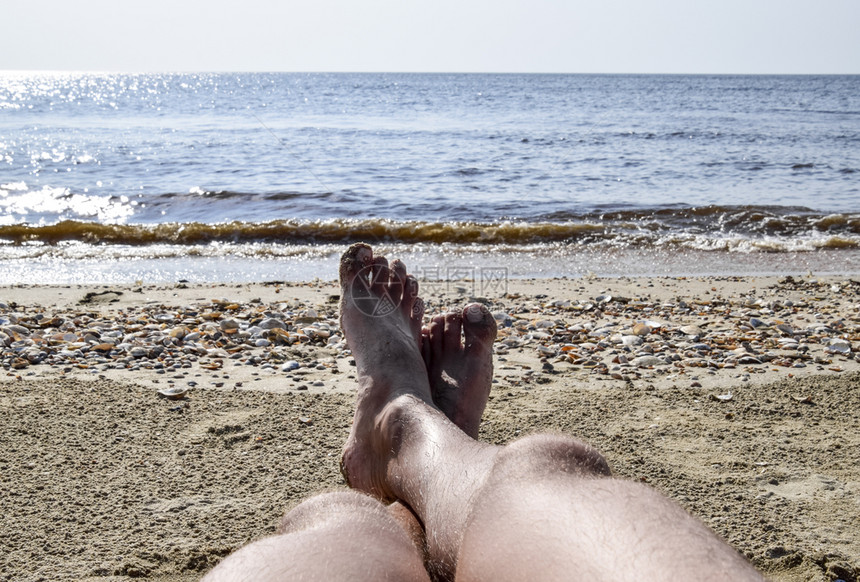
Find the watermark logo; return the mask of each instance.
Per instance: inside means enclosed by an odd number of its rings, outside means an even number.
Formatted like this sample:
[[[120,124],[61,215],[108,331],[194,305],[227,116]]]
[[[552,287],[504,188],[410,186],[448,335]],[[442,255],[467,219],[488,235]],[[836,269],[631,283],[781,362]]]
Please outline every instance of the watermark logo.
[[[508,267],[436,266],[421,268],[415,271],[415,275],[421,283],[422,293],[429,297],[437,293],[445,292],[473,296],[482,296],[490,294],[502,295],[508,292]]]
[[[357,309],[366,315],[373,317],[383,317],[393,312],[401,303],[403,282],[399,282],[381,281],[379,273],[373,271],[372,265],[361,269],[351,284],[351,294],[353,302]],[[375,292],[374,287],[380,291]]]
[[[508,267],[436,266],[424,266],[412,270],[413,274],[419,282],[420,294],[429,299],[445,293],[469,297],[507,294],[508,285]],[[354,306],[364,314],[373,317],[385,317],[398,308],[403,299],[413,289],[404,289],[405,281],[379,281],[379,273],[374,273],[371,265],[362,269],[352,281],[351,293]],[[419,296],[413,307],[413,315],[423,310],[423,302]]]

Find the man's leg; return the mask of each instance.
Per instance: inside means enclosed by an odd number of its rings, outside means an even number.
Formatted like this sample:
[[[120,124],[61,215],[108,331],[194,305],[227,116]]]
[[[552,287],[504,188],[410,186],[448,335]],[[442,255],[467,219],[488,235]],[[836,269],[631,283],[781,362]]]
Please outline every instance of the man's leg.
[[[699,522],[665,498],[644,486],[611,478],[604,458],[586,444],[561,436],[531,436],[501,448],[476,442],[447,418],[433,403],[433,392],[415,340],[414,298],[403,284],[388,284],[393,279],[386,260],[374,257],[367,245],[355,245],[344,254],[340,270],[342,290],[341,324],[356,361],[359,378],[359,390],[355,418],[342,458],[344,474],[351,486],[385,500],[399,499],[411,508],[424,524],[430,561],[436,576],[469,580],[576,579],[651,580],[702,579],[761,580],[757,573],[736,553]],[[398,309],[371,309],[393,300]]]
[[[350,490],[320,495],[305,501],[282,518],[279,534],[252,543],[231,554],[206,576],[203,582],[232,581],[267,582],[271,581],[348,582],[360,581],[429,582],[419,550],[398,522],[381,503],[365,495]]]
[[[370,497],[353,492],[338,492],[315,497],[296,507],[282,519],[279,535],[257,541],[231,555],[207,576],[206,581],[247,579],[252,580],[282,579],[325,580],[404,580],[429,581],[425,570],[419,569],[425,545],[423,528],[410,509],[398,502],[385,507]],[[437,317],[422,331],[423,304],[417,296],[412,307],[410,330],[420,345],[422,332],[426,338],[423,347],[433,389],[433,398],[462,429],[476,431],[489,393],[492,376],[492,344],[495,338],[496,328],[493,318],[475,317],[477,306],[467,307],[463,314],[451,313]],[[403,263],[394,262],[392,270],[395,280],[406,286],[405,293],[417,294],[417,282],[407,276]],[[460,343],[461,330],[466,336],[466,348]],[[363,542],[368,540],[378,540],[370,549]],[[411,544],[404,544],[404,531]]]

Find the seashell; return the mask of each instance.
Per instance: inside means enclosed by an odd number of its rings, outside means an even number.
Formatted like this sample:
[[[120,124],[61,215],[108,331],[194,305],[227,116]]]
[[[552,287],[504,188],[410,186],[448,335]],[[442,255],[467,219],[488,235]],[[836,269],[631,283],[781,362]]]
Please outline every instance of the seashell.
[[[171,338],[182,339],[186,337],[190,332],[188,328],[184,326],[180,326],[172,329],[167,333]]]
[[[132,348],[129,352],[130,355],[135,358],[142,358],[147,356],[149,352],[146,348],[138,346]]]
[[[703,335],[703,331],[699,327],[692,325],[687,325],[679,328],[680,332],[688,336],[692,336],[699,337]]]
[[[637,367],[648,367],[653,366],[666,365],[666,362],[661,358],[654,356],[648,355],[637,357],[630,361],[630,364]]]
[[[513,320],[513,318],[507,313],[501,311],[497,311],[492,313],[494,319],[498,322],[505,326],[510,326]]]
[[[732,393],[726,393],[728,394],[716,395],[711,395],[710,397],[712,400],[724,402],[730,401],[734,398]]]
[[[775,326],[777,330],[786,335],[793,335],[797,332],[788,324],[784,323],[780,323]]]
[[[832,339],[828,344],[825,350],[830,353],[835,353],[847,355],[851,353],[851,345],[848,341],[841,339]]]
[[[185,398],[187,394],[189,389],[186,387],[172,387],[160,389],[157,393],[161,397],[166,398],[170,400],[180,400]]]

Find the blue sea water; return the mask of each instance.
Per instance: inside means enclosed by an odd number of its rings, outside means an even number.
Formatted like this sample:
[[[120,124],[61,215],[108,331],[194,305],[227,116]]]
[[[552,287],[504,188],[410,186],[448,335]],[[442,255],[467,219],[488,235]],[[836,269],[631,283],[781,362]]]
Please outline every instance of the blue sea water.
[[[351,240],[370,240],[421,263],[506,264],[518,275],[661,274],[828,271],[860,273],[860,76],[705,76],[386,74],[147,74],[1,73],[0,82],[0,283],[254,280],[335,276],[331,262]]]

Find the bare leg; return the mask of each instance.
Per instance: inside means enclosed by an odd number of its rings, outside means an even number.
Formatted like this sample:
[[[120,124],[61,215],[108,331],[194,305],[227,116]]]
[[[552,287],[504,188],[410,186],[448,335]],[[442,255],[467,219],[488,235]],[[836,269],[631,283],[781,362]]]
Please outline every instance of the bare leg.
[[[438,576],[465,580],[579,579],[648,580],[704,579],[761,580],[757,573],[714,534],[667,499],[644,486],[611,478],[604,458],[588,445],[562,436],[532,436],[500,448],[475,442],[433,405],[433,393],[415,342],[410,300],[402,297],[399,309],[370,315],[366,306],[393,294],[385,259],[374,259],[368,246],[357,245],[348,250],[341,262],[342,327],[355,357],[359,375],[359,392],[354,423],[343,452],[343,472],[351,486],[386,500],[401,499],[424,523],[432,572]]]
[[[355,492],[338,492],[316,496],[296,507],[281,520],[280,534],[257,541],[230,555],[204,578],[204,582],[231,581],[267,582],[271,581],[300,580],[312,582],[352,582],[356,581],[429,582],[420,553],[401,526],[377,500]]]

